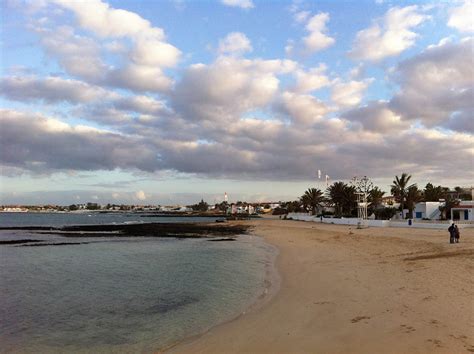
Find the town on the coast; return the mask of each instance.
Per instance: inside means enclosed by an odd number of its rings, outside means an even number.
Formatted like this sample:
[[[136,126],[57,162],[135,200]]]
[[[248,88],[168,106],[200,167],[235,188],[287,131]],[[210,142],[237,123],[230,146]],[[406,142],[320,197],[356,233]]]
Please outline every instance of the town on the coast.
[[[361,218],[374,226],[387,226],[382,221],[397,221],[408,220],[410,226],[412,222],[454,221],[470,223],[474,221],[474,187],[458,187],[451,188],[428,183],[422,188],[412,181],[412,176],[406,173],[394,178],[389,195],[373,183],[368,176],[356,177],[347,182],[337,181],[330,184],[326,181],[325,188],[308,188],[300,198],[292,201],[263,201],[253,202],[239,201],[231,202],[226,192],[221,203],[209,204],[203,199],[198,203],[189,205],[153,205],[101,204],[91,202],[61,206],[57,205],[0,205],[0,212],[32,212],[113,213],[128,212],[164,215],[213,216],[231,215],[236,216],[253,216],[267,214],[300,220],[307,220],[317,219],[321,221],[328,219],[330,223],[351,224],[351,220],[360,223]]]

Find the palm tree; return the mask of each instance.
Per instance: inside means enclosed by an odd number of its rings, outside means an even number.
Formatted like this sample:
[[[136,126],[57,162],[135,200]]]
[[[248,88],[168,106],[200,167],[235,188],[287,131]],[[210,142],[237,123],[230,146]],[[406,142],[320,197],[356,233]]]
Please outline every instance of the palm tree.
[[[335,208],[335,215],[340,217],[344,214],[350,214],[356,202],[355,188],[354,186],[350,186],[343,182],[335,182],[328,188],[327,193]]]
[[[432,183],[428,183],[425,187],[424,192],[424,200],[427,201],[438,201],[444,197],[445,193],[443,190],[443,187],[439,186],[435,187]]]
[[[420,202],[423,198],[422,192],[418,188],[416,185],[411,185],[408,189],[406,197],[406,204],[409,210],[409,218],[413,218],[413,212],[416,203]]]
[[[394,196],[396,200],[400,203],[400,207],[403,215],[403,212],[404,208],[408,191],[409,188],[414,186],[417,184],[408,185],[409,180],[411,179],[411,175],[409,175],[406,173],[402,173],[401,177],[395,176],[395,179],[392,183],[391,188],[391,192]]]
[[[309,208],[311,211],[312,215],[315,215],[317,211],[318,207],[320,207],[325,200],[323,193],[321,190],[314,188],[309,188],[303,195],[300,199],[305,208]]]
[[[368,196],[368,202],[370,203],[370,207],[373,209],[375,209],[382,204],[382,200],[385,193],[385,192],[381,190],[377,187],[375,187],[371,189]]]
[[[445,199],[445,203],[444,205],[439,207],[440,212],[444,219],[447,219],[451,217],[451,209],[459,205],[459,199],[455,198],[448,194],[447,194]]]

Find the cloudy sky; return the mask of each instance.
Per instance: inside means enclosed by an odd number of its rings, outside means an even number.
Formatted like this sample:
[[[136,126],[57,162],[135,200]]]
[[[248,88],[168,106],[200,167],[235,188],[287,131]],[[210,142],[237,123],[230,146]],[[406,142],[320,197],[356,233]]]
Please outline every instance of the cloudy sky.
[[[164,1],[38,0],[34,1],[8,0],[1,2],[0,164],[0,203],[72,203],[85,201],[170,204],[194,202],[202,197],[209,202],[221,202],[226,191],[232,200],[272,200],[296,198],[308,187],[325,185],[317,181],[318,168],[332,180],[344,180],[356,175],[368,175],[385,190],[395,176],[407,171],[421,187],[430,182],[451,186],[474,184],[473,55],[474,1],[417,1],[260,1],[256,0]]]

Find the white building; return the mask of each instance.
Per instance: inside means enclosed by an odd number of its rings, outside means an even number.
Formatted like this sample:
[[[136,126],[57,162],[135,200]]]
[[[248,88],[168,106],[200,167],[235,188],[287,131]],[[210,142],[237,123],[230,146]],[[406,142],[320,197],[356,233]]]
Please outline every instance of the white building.
[[[474,211],[473,213],[474,205],[474,201],[461,201],[459,205],[451,209],[451,219],[455,221],[474,221]]]
[[[437,220],[441,218],[441,212],[439,208],[442,206],[444,206],[444,202],[420,202],[415,205],[415,208],[413,214],[413,218],[416,219],[420,220],[422,219]]]
[[[248,205],[247,210],[248,214],[255,214],[255,209],[252,205]]]

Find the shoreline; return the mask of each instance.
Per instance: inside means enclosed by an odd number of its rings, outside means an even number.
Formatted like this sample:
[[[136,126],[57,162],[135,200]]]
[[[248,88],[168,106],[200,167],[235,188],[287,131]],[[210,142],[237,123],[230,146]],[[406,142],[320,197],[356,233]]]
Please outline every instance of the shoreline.
[[[374,228],[358,230],[353,227],[267,219],[242,223],[253,227],[251,234],[262,236],[265,242],[281,250],[274,262],[281,278],[281,289],[261,306],[234,319],[211,328],[200,335],[192,337],[162,351],[169,353],[186,353],[293,352],[304,353],[317,351],[331,353],[354,352],[360,353],[381,352],[406,352],[429,353],[474,352],[474,334],[472,304],[474,284],[469,275],[474,268],[474,230],[464,230],[460,245],[448,245],[445,230]],[[451,274],[450,268],[457,270]]]
[[[248,314],[257,312],[271,301],[279,292],[281,284],[281,277],[278,271],[277,262],[280,252],[279,248],[272,244],[266,241],[264,237],[257,235],[250,230],[245,236],[250,237],[255,237],[260,238],[262,242],[273,249],[271,258],[266,266],[264,283],[265,285],[262,292],[258,293],[252,298],[248,302],[236,315],[222,321],[206,329],[201,332],[184,338],[172,344],[166,346],[153,352],[158,354],[165,353],[173,353],[175,349],[183,345],[191,344],[207,334],[214,329],[224,325],[238,320]]]

